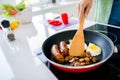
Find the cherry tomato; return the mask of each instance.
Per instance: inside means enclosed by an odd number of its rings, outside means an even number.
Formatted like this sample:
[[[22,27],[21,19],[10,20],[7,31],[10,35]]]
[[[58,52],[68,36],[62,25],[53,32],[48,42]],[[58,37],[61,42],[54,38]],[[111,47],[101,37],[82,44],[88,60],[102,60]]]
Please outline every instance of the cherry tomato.
[[[10,8],[7,10],[10,14],[14,15],[18,13],[17,10],[14,9],[14,10]]]

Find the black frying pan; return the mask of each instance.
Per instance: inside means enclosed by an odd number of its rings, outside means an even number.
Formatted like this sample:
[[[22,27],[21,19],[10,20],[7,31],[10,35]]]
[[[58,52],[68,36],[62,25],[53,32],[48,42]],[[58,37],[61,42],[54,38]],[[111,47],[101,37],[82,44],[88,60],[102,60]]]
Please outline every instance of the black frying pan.
[[[42,46],[42,49],[43,53],[46,57],[49,62],[57,68],[68,72],[86,72],[97,68],[110,58],[112,56],[114,48],[114,45],[110,38],[109,38],[105,35],[99,32],[90,31],[86,30],[84,31],[85,41],[86,43],[90,42],[95,44],[101,47],[102,51],[102,54],[99,56],[100,60],[98,63],[92,64],[89,65],[76,67],[68,66],[61,64],[58,63],[53,60],[51,54],[51,48],[53,44],[57,44],[61,41],[63,41],[63,40],[68,42],[71,38],[72,39],[76,32],[76,30],[67,30],[69,31],[65,31],[58,33],[57,33],[51,36],[45,40]]]

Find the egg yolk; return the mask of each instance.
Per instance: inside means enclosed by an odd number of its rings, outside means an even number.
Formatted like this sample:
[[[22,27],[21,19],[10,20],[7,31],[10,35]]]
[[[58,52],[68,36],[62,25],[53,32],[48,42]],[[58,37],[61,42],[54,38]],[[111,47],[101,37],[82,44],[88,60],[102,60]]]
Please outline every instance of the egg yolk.
[[[100,48],[99,47],[95,45],[93,45],[89,46],[90,49],[95,50],[99,50]]]

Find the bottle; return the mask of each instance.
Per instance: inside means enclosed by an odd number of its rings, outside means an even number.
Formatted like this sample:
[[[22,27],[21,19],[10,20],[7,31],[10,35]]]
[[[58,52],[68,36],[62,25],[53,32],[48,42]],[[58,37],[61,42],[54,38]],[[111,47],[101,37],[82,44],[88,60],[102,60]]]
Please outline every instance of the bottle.
[[[6,38],[10,41],[14,41],[15,39],[15,37],[10,27],[10,22],[7,20],[3,20],[1,23],[4,29],[5,37],[8,37]]]

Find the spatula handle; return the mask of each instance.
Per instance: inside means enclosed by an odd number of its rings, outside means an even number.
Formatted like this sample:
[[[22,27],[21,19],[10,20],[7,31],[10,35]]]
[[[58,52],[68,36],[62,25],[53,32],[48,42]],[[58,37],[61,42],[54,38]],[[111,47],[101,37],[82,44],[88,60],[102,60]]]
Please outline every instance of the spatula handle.
[[[85,19],[85,15],[84,14],[79,22],[79,28],[80,30],[78,31],[83,31],[84,23]]]

